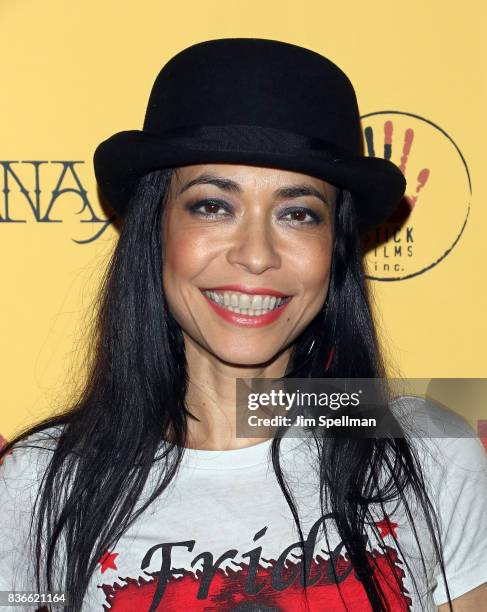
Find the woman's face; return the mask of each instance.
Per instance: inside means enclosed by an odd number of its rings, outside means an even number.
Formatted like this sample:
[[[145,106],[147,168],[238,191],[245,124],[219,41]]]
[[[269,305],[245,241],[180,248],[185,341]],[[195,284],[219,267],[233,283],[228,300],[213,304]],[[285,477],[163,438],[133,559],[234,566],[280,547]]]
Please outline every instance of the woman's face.
[[[333,239],[333,216],[335,188],[325,181],[295,172],[244,165],[222,164],[206,164],[181,167],[174,172],[162,220],[163,270],[164,289],[171,312],[182,328],[183,333],[219,359],[232,364],[251,365],[264,364],[291,345],[322,307],[328,290]]]

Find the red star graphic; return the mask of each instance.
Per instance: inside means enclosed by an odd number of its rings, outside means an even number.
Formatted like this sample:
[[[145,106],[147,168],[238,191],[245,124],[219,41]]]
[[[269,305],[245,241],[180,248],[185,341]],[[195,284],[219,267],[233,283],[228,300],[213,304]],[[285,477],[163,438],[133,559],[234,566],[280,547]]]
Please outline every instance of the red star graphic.
[[[384,515],[384,519],[381,521],[376,523],[376,526],[380,529],[381,537],[388,535],[392,535],[396,540],[397,534],[395,530],[398,525],[395,523],[390,521],[388,517]]]
[[[118,569],[115,563],[115,559],[118,555],[118,553],[110,553],[106,550],[97,562],[101,564],[101,573],[104,573],[108,569]]]

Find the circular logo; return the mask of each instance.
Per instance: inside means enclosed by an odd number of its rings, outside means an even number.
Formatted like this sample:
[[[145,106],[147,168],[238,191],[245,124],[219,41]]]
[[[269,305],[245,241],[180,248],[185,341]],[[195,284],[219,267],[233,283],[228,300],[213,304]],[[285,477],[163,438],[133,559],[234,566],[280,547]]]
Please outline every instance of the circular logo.
[[[458,146],[446,132],[432,121],[411,113],[389,110],[370,113],[362,116],[366,154],[391,160],[400,168],[407,180],[406,194],[393,214],[381,225],[363,236],[367,277],[374,280],[397,281],[414,277],[426,272],[444,260],[457,244],[462,235],[468,219],[472,190],[468,166]]]

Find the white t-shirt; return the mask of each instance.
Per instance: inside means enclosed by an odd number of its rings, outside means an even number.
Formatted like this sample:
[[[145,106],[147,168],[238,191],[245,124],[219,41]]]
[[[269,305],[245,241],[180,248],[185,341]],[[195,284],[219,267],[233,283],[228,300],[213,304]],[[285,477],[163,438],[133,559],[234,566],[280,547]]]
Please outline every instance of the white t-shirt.
[[[271,439],[250,447],[224,451],[186,450],[179,472],[164,494],[130,527],[114,548],[101,556],[86,595],[83,610],[129,612],[148,610],[158,584],[160,591],[158,610],[169,612],[194,611],[258,611],[265,612],[306,610],[300,583],[301,564],[298,532],[269,460]],[[462,595],[487,581],[487,457],[479,440],[470,432],[468,436],[417,440],[425,478],[439,516],[446,571],[452,599]],[[312,583],[307,589],[310,611],[345,610],[341,595],[350,610],[370,611],[366,595],[350,566],[330,516],[320,517],[317,478],[313,470],[315,458],[305,438],[283,438],[283,467],[298,507],[303,534],[314,554],[309,573]],[[391,504],[381,509],[373,508],[374,520],[383,535],[387,548],[383,550],[369,529],[367,547],[392,610],[432,611],[448,600],[439,568],[433,562],[434,557],[425,526],[414,516],[426,564],[425,576],[417,546],[405,514]],[[18,448],[6,457],[0,471],[0,591],[34,590],[27,538],[32,503],[50,451]],[[446,413],[441,418],[453,420],[464,433],[463,421]],[[328,544],[318,526],[326,521]],[[423,401],[413,397],[410,404],[413,408]],[[334,566],[340,585],[340,592],[332,573]],[[394,566],[387,565],[387,554]],[[413,575],[419,592],[414,588]]]

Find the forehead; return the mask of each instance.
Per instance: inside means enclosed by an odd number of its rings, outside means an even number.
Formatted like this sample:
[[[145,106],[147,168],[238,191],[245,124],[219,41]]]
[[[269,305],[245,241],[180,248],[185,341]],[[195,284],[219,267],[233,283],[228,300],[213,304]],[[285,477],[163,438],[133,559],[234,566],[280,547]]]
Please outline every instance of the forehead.
[[[211,163],[213,164],[200,164],[179,167],[174,170],[171,182],[172,188],[182,188],[189,182],[201,177],[220,177],[235,182],[241,191],[254,190],[273,190],[282,186],[307,185],[314,187],[332,199],[335,194],[336,188],[331,184],[322,179],[297,172],[281,169],[249,165],[221,164]]]

